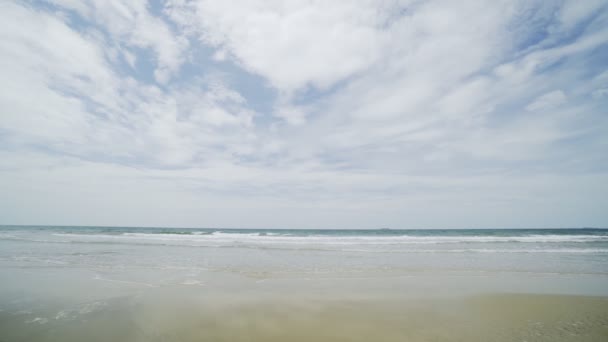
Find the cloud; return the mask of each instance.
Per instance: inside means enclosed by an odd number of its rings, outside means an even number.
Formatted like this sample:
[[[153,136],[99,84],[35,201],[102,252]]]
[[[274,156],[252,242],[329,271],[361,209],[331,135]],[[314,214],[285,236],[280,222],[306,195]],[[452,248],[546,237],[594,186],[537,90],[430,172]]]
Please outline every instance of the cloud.
[[[546,1],[384,1],[325,2],[319,1],[247,1],[223,3],[201,0],[172,0],[163,3],[53,0],[49,2],[5,2],[0,5],[0,176],[0,215],[11,222],[29,223],[28,217],[38,217],[37,223],[260,226],[271,227],[419,227],[522,226],[606,225],[605,193],[608,182],[606,94],[608,75],[604,58],[608,49],[608,10],[602,2]],[[118,214],[109,218],[96,212],[98,207]],[[58,201],[52,194],[64,192],[65,199]]]
[[[580,23],[597,14],[602,14],[602,8],[605,7],[605,3],[600,0],[592,0],[582,3],[578,1],[569,0],[562,6],[559,12],[559,20],[565,29],[570,29]]]
[[[379,58],[378,50],[388,43],[382,33],[382,26],[386,24],[392,8],[381,9],[380,14],[373,2],[341,2],[337,3],[294,1],[242,1],[230,4],[211,1],[188,2],[184,1],[172,1],[168,8],[171,17],[188,30],[196,32],[205,43],[224,49],[238,63],[252,72],[257,73],[269,79],[273,85],[285,91],[292,91],[310,85],[321,88],[326,88],[345,78],[363,70]]]
[[[73,30],[63,19],[44,12],[7,3],[3,7],[4,18],[2,26],[3,74],[7,76],[1,83],[2,89],[3,116],[0,127],[10,133],[8,138],[20,146],[39,146],[55,153],[79,156],[84,159],[101,158],[111,161],[164,165],[188,162],[210,152],[224,150],[229,154],[251,139],[241,131],[251,125],[254,112],[244,107],[245,100],[237,93],[216,80],[194,80],[186,85],[172,85],[164,90],[153,84],[144,84],[129,76],[122,76],[107,53],[113,44],[90,31],[85,34]],[[26,25],[28,30],[16,31],[11,28],[19,24]]]
[[[167,83],[170,77],[177,72],[186,59],[189,42],[183,35],[176,34],[162,18],[151,15],[148,2],[144,0],[129,1],[125,3],[99,0],[84,3],[67,0],[53,0],[52,2],[64,9],[74,11],[84,20],[91,24],[99,25],[109,36],[114,44],[118,45],[125,58],[132,59],[132,54],[128,49],[135,47],[152,49],[155,54],[157,65],[154,71],[154,76],[157,82],[163,84]]]
[[[529,111],[534,111],[548,109],[553,108],[562,104],[566,102],[567,98],[563,91],[559,90],[553,91],[540,96],[531,103],[524,108]]]
[[[593,91],[592,96],[593,98],[598,99],[608,97],[608,88],[601,88],[603,89],[598,89]]]

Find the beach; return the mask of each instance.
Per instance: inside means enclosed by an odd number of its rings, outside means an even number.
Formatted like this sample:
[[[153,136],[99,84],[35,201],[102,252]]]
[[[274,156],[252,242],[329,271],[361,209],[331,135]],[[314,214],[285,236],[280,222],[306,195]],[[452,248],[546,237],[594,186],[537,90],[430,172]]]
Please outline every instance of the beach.
[[[293,231],[167,230],[130,228],[3,227],[0,233],[0,341],[286,341],[593,341],[605,341],[608,336],[608,290],[607,235],[605,231],[462,231],[458,232],[378,231],[311,232]]]
[[[202,298],[191,293],[187,296],[176,288],[174,293],[164,293],[165,298],[125,297],[103,302],[83,303],[68,309],[58,306],[45,316],[44,311],[35,313],[44,317],[25,320],[27,313],[12,315],[2,312],[0,318],[3,341],[263,341],[367,341],[375,339],[385,341],[604,341],[608,333],[608,297],[503,294],[470,296],[451,298],[401,298],[397,297],[336,299],[328,298],[287,299],[283,298],[216,299]]]

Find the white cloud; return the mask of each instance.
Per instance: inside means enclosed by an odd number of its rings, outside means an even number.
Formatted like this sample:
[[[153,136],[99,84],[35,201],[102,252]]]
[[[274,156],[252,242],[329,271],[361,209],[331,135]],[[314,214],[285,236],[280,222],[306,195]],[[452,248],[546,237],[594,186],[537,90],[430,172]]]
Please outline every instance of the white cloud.
[[[174,33],[166,22],[159,18],[151,15],[148,8],[150,4],[145,0],[137,0],[125,2],[98,0],[85,3],[69,0],[53,0],[53,2],[67,9],[74,10],[90,22],[100,25],[109,32],[111,38],[120,46],[130,45],[136,47],[153,49],[158,64],[154,72],[155,79],[160,83],[165,84],[175,74],[186,59],[187,51],[189,44],[188,40],[181,35]],[[128,50],[125,50],[126,58],[130,58]]]
[[[120,77],[104,53],[109,44],[93,35],[78,33],[68,26],[63,20],[50,14],[6,3],[2,6],[3,20],[0,26],[2,57],[0,63],[4,77],[0,82],[3,91],[0,95],[3,113],[0,127],[11,133],[10,138],[20,145],[42,145],[58,153],[65,153],[86,158],[99,157],[152,163],[171,164],[189,162],[205,154],[224,153],[230,154],[242,149],[241,145],[250,143],[252,138],[245,132],[252,124],[253,112],[245,107],[244,99],[237,93],[218,82],[197,81],[185,86],[173,86],[164,91],[153,85],[142,84],[129,77]],[[12,29],[24,24],[28,29],[19,31]]]
[[[214,1],[199,1],[195,2],[173,1],[168,11],[175,20],[189,30],[197,31],[205,42],[229,51],[236,61],[249,70],[268,78],[274,86],[286,91],[293,91],[309,85],[325,89],[343,78],[364,70],[381,56],[377,53],[388,43],[381,27],[386,24],[394,7],[379,9],[376,1],[352,2],[294,1],[245,1],[226,3]]]
[[[587,19],[594,14],[597,14],[600,9],[606,5],[604,1],[600,0],[588,0],[584,1],[568,0],[560,10],[559,13],[559,18],[563,26],[567,29],[571,28],[574,26]]]
[[[559,90],[553,91],[540,96],[533,101],[524,108],[529,111],[534,111],[550,109],[563,104],[566,102],[567,98],[563,91]]]

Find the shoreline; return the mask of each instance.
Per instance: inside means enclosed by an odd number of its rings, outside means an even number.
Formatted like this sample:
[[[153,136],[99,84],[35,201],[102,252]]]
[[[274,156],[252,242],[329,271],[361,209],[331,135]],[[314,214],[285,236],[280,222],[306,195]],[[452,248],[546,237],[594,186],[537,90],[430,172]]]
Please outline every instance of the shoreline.
[[[517,233],[465,231],[453,233],[422,232],[417,235],[376,236],[364,232],[354,236],[329,232],[322,236],[276,235],[260,232],[243,232],[183,235],[143,232],[127,228],[119,234],[109,234],[100,228],[84,232],[45,228],[37,231],[25,230],[1,231],[0,240],[0,342],[143,341],[309,342],[430,341],[608,341],[608,236],[603,232]],[[493,251],[483,254],[471,251]]]

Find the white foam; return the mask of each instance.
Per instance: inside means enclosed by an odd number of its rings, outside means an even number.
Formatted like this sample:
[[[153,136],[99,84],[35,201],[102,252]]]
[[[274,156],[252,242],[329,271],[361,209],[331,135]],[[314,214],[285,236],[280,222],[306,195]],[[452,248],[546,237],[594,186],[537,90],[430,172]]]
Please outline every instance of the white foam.
[[[191,235],[142,233],[126,233],[118,235],[100,234],[70,234],[58,233],[53,235],[61,237],[69,237],[71,242],[86,241],[97,242],[134,242],[176,244],[207,246],[271,245],[407,245],[479,243],[571,243],[608,242],[608,236],[588,235],[541,235],[501,236],[414,236],[408,235],[386,236],[347,236],[325,235],[296,236],[282,235],[274,235],[255,233],[236,233],[214,232],[210,234]]]
[[[204,285],[205,283],[201,281],[190,279],[189,280],[185,280],[179,284],[184,285],[191,285],[189,286],[196,285]]]
[[[25,323],[29,324],[33,323],[44,324],[48,323],[48,319],[46,318],[40,317],[36,317],[36,318],[29,320],[28,319]]]
[[[101,277],[99,274],[95,275],[93,279],[103,281],[116,283],[141,286],[150,287],[158,287],[160,286],[148,283],[134,281],[124,280],[113,279]]]
[[[379,253],[499,253],[547,253],[570,254],[608,254],[608,249],[588,248],[575,249],[571,248],[553,249],[495,249],[479,248],[477,249],[342,249],[339,251],[346,252]]]

